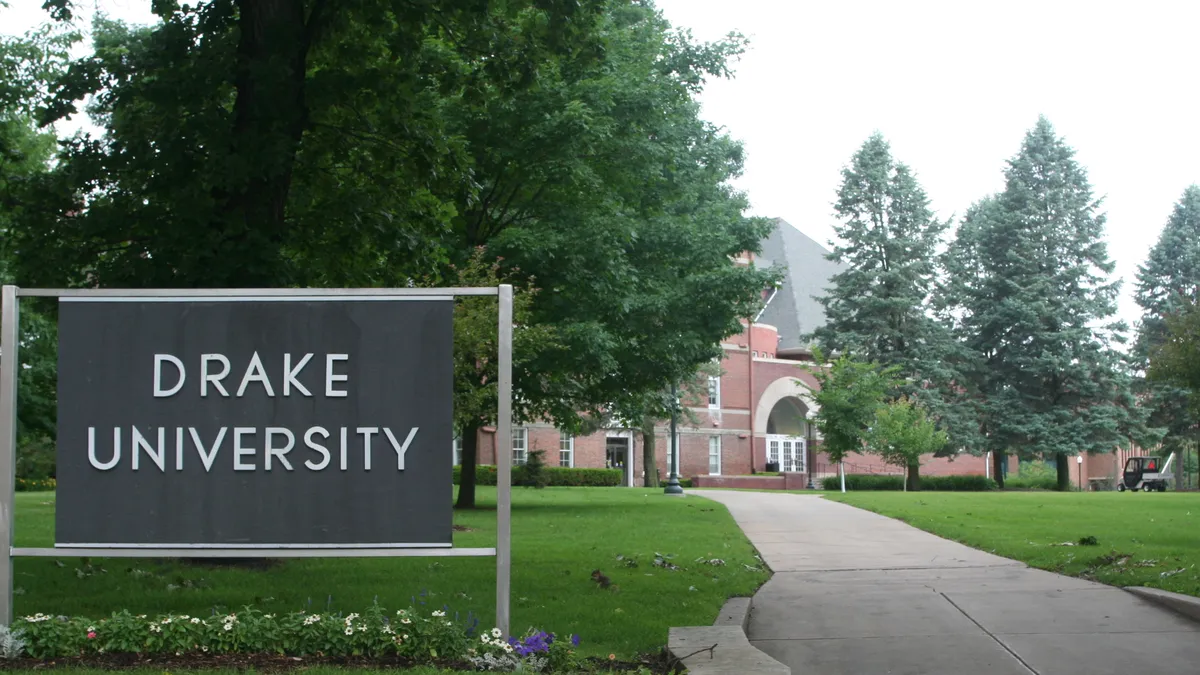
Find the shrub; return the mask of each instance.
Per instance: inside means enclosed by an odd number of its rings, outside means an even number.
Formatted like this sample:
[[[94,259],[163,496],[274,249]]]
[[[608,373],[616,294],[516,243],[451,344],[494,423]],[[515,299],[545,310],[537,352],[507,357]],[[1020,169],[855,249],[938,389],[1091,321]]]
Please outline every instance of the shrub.
[[[579,638],[558,642],[552,634],[539,631],[506,640],[498,628],[475,636],[475,625],[465,625],[447,615],[447,610],[408,609],[391,613],[376,605],[363,612],[346,615],[306,613],[264,614],[249,607],[240,612],[203,618],[184,615],[134,615],[127,611],[115,612],[108,619],[94,620],[81,617],[56,617],[40,614],[18,618],[13,624],[13,634],[24,638],[24,651],[33,658],[54,659],[101,653],[115,654],[166,655],[205,653],[228,654],[272,653],[298,657],[319,654],[329,657],[398,655],[419,663],[473,659],[477,657],[512,655],[513,664],[524,670],[539,664],[544,672],[572,672],[576,662],[573,649]]]
[[[1006,477],[1005,482],[1005,489],[1024,489],[1053,490],[1057,489],[1057,472],[1055,468],[1044,462],[1021,462],[1019,466],[1019,474]]]
[[[39,436],[37,437],[22,437],[18,445],[15,463],[15,474],[17,478],[42,480],[56,476],[56,446],[54,441],[47,437]]]
[[[562,487],[615,487],[621,485],[622,471],[617,469],[572,468],[545,466],[542,470],[547,486]],[[497,468],[493,465],[477,465],[476,470],[477,485],[492,486],[497,485]],[[453,471],[453,484],[460,485],[461,466],[454,466]],[[521,467],[513,467],[514,484],[517,484],[516,479]]]
[[[935,476],[921,477],[920,482],[921,490],[938,491],[987,491],[997,489],[997,485],[995,481],[983,475],[949,475],[947,476]]]
[[[953,475],[949,476],[922,476],[920,480],[921,490],[936,491],[984,491],[996,489],[996,483],[989,478],[979,475]],[[903,477],[898,475],[858,474],[846,474],[846,490],[866,491],[871,490],[892,490],[899,491],[903,489]],[[839,478],[835,475],[821,479],[821,487],[825,490],[840,490]]]
[[[543,488],[547,486],[548,480],[545,471],[546,467],[543,459],[544,451],[540,450],[535,450],[530,452],[526,463],[513,468],[512,475],[512,484],[516,486]]]
[[[903,476],[867,474],[847,474],[845,477],[846,489],[866,491],[871,490],[901,490],[903,486]],[[835,491],[840,490],[840,479],[837,475],[825,477],[821,481],[822,489]]]

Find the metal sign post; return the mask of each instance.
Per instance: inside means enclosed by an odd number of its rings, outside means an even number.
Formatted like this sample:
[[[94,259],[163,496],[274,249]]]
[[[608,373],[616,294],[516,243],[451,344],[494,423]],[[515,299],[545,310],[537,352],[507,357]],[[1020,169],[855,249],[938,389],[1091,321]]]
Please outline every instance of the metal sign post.
[[[14,519],[15,463],[17,428],[17,384],[19,341],[19,313],[16,287],[5,285],[0,292],[0,542],[12,543]],[[13,567],[10,555],[4,555],[0,561],[0,624],[7,626],[11,624],[13,591]]]
[[[4,285],[0,313],[0,542],[7,542],[8,552],[0,566],[0,624],[9,625],[12,619],[13,557],[60,557],[67,556],[160,558],[177,557],[258,558],[492,556],[496,557],[497,585],[496,626],[508,635],[511,555],[511,504],[512,286],[504,285],[497,288],[385,289],[165,289],[136,290],[112,289],[23,289]],[[356,420],[360,405],[368,405],[376,417],[396,408],[394,385],[381,386],[380,379],[405,381],[410,386],[434,387],[434,399],[441,400],[451,395],[444,378],[451,378],[449,363],[438,364],[434,371],[421,370],[428,364],[413,367],[410,383],[393,373],[378,374],[370,365],[404,368],[405,360],[388,358],[378,339],[364,339],[367,330],[386,336],[388,346],[405,345],[414,338],[403,329],[420,330],[424,339],[436,342],[441,362],[449,359],[444,331],[449,319],[444,308],[432,313],[412,307],[408,311],[393,303],[389,319],[380,319],[388,305],[378,305],[375,319],[365,319],[359,301],[447,300],[455,296],[497,296],[498,302],[498,465],[497,544],[495,548],[453,548],[449,539],[441,540],[425,523],[423,531],[355,525],[366,529],[342,528],[335,521],[322,521],[313,529],[275,527],[276,518],[263,517],[260,529],[217,536],[196,534],[199,530],[171,527],[166,530],[182,533],[178,541],[153,535],[162,524],[143,519],[138,530],[129,522],[126,530],[119,525],[98,541],[56,531],[56,548],[14,548],[13,535],[19,333],[19,296],[55,297],[72,301],[72,319],[75,333],[97,324],[112,328],[106,345],[119,344],[108,363],[103,350],[74,334],[60,337],[60,368],[77,368],[72,362],[62,363],[63,353],[80,357],[103,384],[85,384],[74,388],[71,395],[79,399],[79,390],[89,386],[128,387],[134,379],[152,376],[154,397],[137,405],[140,428],[121,416],[125,409],[109,406],[91,390],[83,402],[101,401],[89,411],[85,405],[75,405],[60,421],[67,418],[72,456],[64,460],[60,433],[60,465],[71,474],[72,484],[86,484],[102,473],[107,481],[128,481],[130,500],[155,498],[162,490],[145,489],[176,484],[187,488],[196,487],[193,481],[208,480],[210,490],[224,490],[232,471],[237,471],[241,486],[263,480],[262,485],[278,487],[283,480],[308,495],[336,453],[337,433],[313,425],[302,441],[315,459],[324,456],[324,462],[305,462],[307,469],[297,464],[295,473],[285,457],[294,444],[281,441],[294,437],[287,426],[267,426],[258,461],[266,460],[265,473],[255,472],[255,447],[242,447],[242,436],[254,437],[255,427],[235,427],[226,442],[225,461],[232,452],[232,467],[214,462],[227,428],[201,439],[206,431],[172,416],[203,408],[207,419],[225,413],[216,397],[194,398],[184,390],[186,357],[158,353],[164,335],[186,334],[193,342],[164,342],[186,350],[202,362],[200,375],[186,378],[189,386],[207,386],[229,373],[229,359],[221,354],[196,354],[195,330],[185,331],[182,316],[213,315],[215,307],[232,308],[228,316],[217,317],[243,329],[243,333],[222,328],[216,335],[231,335],[228,353],[244,360],[265,331],[249,324],[260,321],[264,308],[273,316],[295,319],[295,326],[282,339],[299,341],[290,348],[321,347],[324,340],[362,346],[367,367],[353,376],[362,382],[358,402],[346,398],[347,373],[353,352],[330,354],[320,369],[327,379],[320,391],[332,399],[328,403],[315,396],[300,402],[325,407],[289,409],[288,398],[276,398],[256,350],[243,378],[237,373],[230,382],[242,381],[237,397],[237,414],[221,424],[281,424],[285,422],[332,425],[348,411]],[[356,431],[363,439],[352,454],[351,464],[362,459],[355,468],[375,489],[357,497],[377,499],[411,499],[412,495],[398,494],[386,480],[386,465],[381,454],[372,472],[372,435],[376,435],[387,450],[396,471],[404,471],[407,456],[408,469],[427,476],[440,475],[443,468],[433,458],[436,441],[416,440],[417,454],[406,454],[418,431],[414,425],[406,440],[382,426],[353,429],[341,428],[339,472],[328,474],[329,485],[346,479],[334,477],[346,473],[348,441]],[[309,396],[299,377],[304,362],[288,363],[289,352],[283,356],[285,378],[282,387],[297,387]],[[141,342],[143,332],[128,340],[121,333],[126,315],[157,336],[158,342]],[[425,413],[421,425],[438,437],[448,423],[444,408],[435,413]],[[240,398],[251,381],[261,396],[272,397],[270,406],[256,408],[252,397]],[[449,531],[449,506],[425,499],[435,520],[444,520]],[[222,514],[204,512],[198,520],[219,525]],[[116,457],[124,444],[130,450],[125,462],[118,464]],[[217,376],[202,364],[213,361],[219,371],[223,360],[224,371]],[[196,513],[175,514],[194,526],[198,517]],[[175,312],[178,303],[194,303],[192,312]],[[331,303],[344,302],[345,311],[331,311]],[[117,312],[118,320],[108,322],[104,311]],[[273,349],[288,351],[277,340],[268,342]],[[135,386],[136,396],[147,396],[141,389],[149,382]],[[71,494],[76,510],[81,506],[80,495]],[[112,445],[98,431],[107,426]],[[200,455],[184,453],[193,442]],[[167,426],[177,426],[169,441],[165,432]],[[86,446],[87,460],[80,464],[81,446]],[[356,326],[348,332],[337,332],[343,324]],[[204,349],[219,341],[208,336]],[[278,418],[254,412],[268,409]],[[272,457],[278,459],[274,474],[270,468]],[[104,508],[119,508],[106,498]],[[173,362],[175,371],[158,366]],[[178,373],[178,379],[167,380],[167,373]],[[252,339],[245,337],[246,326],[251,328]],[[123,400],[131,398],[125,394],[109,398]],[[412,414],[421,414],[422,406],[417,404]],[[106,333],[98,329],[97,341],[103,339]],[[124,468],[132,460],[132,473]],[[313,324],[323,329],[313,334]],[[417,303],[431,309],[431,302]],[[279,322],[268,324],[276,331]],[[348,342],[347,334],[359,341]],[[138,472],[139,453],[143,464]],[[68,380],[78,374],[67,372]],[[406,484],[402,473],[397,480]],[[121,516],[116,520],[135,520]],[[84,302],[87,312],[79,309]],[[277,305],[286,302],[301,304]]]

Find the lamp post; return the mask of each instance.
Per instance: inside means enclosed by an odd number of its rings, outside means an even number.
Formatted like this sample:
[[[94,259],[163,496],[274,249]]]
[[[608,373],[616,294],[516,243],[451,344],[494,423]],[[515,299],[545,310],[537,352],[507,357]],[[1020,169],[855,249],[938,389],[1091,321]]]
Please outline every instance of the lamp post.
[[[808,476],[807,490],[815,490],[815,485],[813,481],[814,457],[812,446],[813,438],[812,423],[810,418],[805,416],[806,446],[806,453],[807,457],[806,468]]]
[[[678,450],[677,427],[678,399],[675,382],[673,382],[671,388],[672,406],[670,428],[670,440],[669,444],[671,465],[669,478],[663,493],[670,495],[683,495],[684,493],[679,481],[678,468]]]
[[[1082,454],[1077,456],[1078,478],[1079,490],[1083,492],[1082,485],[1082,470],[1083,458]]]

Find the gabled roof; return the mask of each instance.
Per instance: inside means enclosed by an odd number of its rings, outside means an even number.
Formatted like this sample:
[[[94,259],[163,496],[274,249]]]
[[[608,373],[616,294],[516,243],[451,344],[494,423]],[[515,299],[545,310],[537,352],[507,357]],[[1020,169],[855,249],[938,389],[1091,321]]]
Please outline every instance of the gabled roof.
[[[802,338],[825,324],[824,308],[813,297],[825,295],[831,277],[841,269],[841,265],[826,259],[827,249],[781,218],[776,218],[774,228],[769,236],[762,241],[762,249],[754,264],[766,267],[777,265],[787,268],[779,290],[756,321],[774,326],[778,329],[780,339],[777,350],[808,350],[811,342]]]

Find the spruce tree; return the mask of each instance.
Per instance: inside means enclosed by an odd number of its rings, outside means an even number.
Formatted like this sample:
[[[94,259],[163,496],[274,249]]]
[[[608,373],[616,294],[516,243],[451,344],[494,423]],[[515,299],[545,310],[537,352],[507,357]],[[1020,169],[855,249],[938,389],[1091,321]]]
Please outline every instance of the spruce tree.
[[[1135,364],[1142,372],[1148,368],[1151,354],[1163,344],[1167,336],[1166,319],[1200,301],[1200,186],[1192,185],[1185,190],[1144,264],[1138,268],[1135,300],[1143,311],[1133,351]],[[1188,404],[1189,392],[1168,381],[1152,381],[1138,377],[1136,381],[1138,393],[1149,413],[1151,423],[1165,429],[1164,444],[1169,451],[1179,451],[1185,444],[1197,440],[1197,414]]]
[[[892,396],[915,395],[952,434],[951,451],[970,445],[978,424],[958,399],[956,346],[947,326],[934,318],[930,303],[937,276],[936,251],[947,224],[936,219],[926,194],[909,167],[894,160],[887,140],[877,133],[868,138],[842,172],[842,182],[835,205],[836,232],[842,243],[836,244],[828,257],[844,266],[831,280],[827,296],[818,298],[825,308],[826,324],[813,334],[821,349],[829,353],[849,353],[860,359],[896,368],[904,384]]]
[[[1043,116],[1025,138],[1019,153],[1007,164],[1004,192],[973,206],[950,253],[951,298],[956,302],[963,340],[980,355],[980,366],[974,373],[973,387],[979,394],[988,444],[994,449],[1057,461],[1059,489],[1069,489],[1071,455],[1111,452],[1125,434],[1142,429],[1131,392],[1129,369],[1118,351],[1123,325],[1113,322],[1119,283],[1110,279],[1114,267],[1103,240],[1105,218],[1093,197],[1085,169],[1074,159],[1074,154]]]

